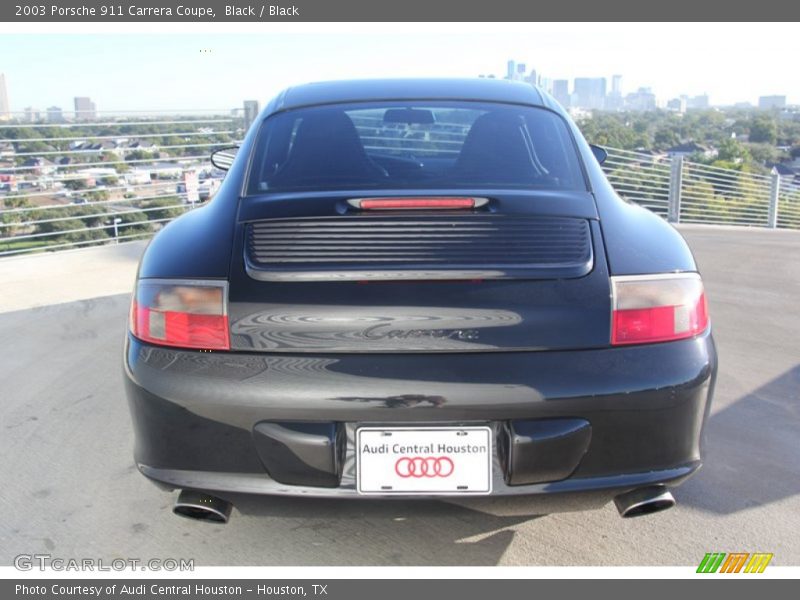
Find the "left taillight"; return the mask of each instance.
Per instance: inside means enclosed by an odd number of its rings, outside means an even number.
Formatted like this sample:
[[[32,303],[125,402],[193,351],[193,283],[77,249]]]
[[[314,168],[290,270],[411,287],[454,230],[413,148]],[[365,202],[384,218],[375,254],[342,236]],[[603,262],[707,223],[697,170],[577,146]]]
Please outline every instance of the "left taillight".
[[[706,299],[701,278],[697,273],[612,277],[612,324],[611,345],[639,344],[671,341],[693,337],[705,331],[709,324]]]
[[[206,350],[230,350],[229,326],[227,311],[227,282],[186,280],[140,279],[137,284],[130,310],[130,332],[144,342],[168,346]]]

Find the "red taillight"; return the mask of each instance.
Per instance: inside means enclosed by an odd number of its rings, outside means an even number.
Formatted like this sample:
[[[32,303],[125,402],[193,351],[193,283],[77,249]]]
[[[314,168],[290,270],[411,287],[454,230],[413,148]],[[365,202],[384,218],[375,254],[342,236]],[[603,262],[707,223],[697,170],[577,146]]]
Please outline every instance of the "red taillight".
[[[146,342],[168,346],[210,350],[230,350],[228,319],[226,307],[226,287],[225,283],[170,280],[151,280],[143,279],[138,282],[131,308],[130,330],[133,335]]]
[[[484,205],[489,201],[485,198],[457,197],[408,197],[404,198],[367,198],[348,200],[351,205],[362,210],[402,210],[417,209],[421,210],[434,209],[442,210],[453,209],[470,209]]]
[[[612,298],[613,306],[611,344],[616,345],[650,343],[677,340],[692,337],[705,331],[708,325],[707,305],[702,282],[698,274],[669,274],[671,275],[612,277]]]

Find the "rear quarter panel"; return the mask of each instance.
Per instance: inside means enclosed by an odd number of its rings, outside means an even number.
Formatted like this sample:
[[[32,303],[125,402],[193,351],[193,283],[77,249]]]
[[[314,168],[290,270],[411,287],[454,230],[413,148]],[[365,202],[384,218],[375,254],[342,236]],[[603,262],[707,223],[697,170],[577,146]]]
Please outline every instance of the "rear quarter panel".
[[[239,199],[257,126],[253,125],[249,131],[238,152],[235,160],[214,198],[202,207],[188,212],[171,222],[152,239],[140,261],[138,278],[188,278],[227,279],[229,272],[230,260],[234,239],[236,216],[239,206]]]
[[[548,99],[556,106],[550,106],[566,118],[573,132],[595,200],[604,241],[610,275],[629,275],[676,272],[697,272],[697,266],[688,245],[679,232],[657,215],[644,208],[621,199],[610,184],[577,125],[554,100]]]

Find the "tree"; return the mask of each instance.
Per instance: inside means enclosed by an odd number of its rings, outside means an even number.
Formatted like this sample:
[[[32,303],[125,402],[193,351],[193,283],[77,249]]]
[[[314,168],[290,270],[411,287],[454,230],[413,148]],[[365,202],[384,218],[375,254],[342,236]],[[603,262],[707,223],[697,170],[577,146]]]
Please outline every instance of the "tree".
[[[119,237],[150,233],[154,231],[153,225],[149,223],[147,214],[139,211],[134,211],[108,216],[109,224],[105,231],[109,237],[114,237],[114,220],[121,219],[117,225],[117,229]]]
[[[683,187],[682,192],[686,198],[692,198],[692,203],[684,203],[681,209],[681,220],[689,222],[718,221],[726,219],[728,212],[726,204],[723,198],[715,194],[715,190],[712,184],[705,180],[698,179],[687,182]]]
[[[616,168],[608,174],[609,181],[618,193],[625,199],[655,211],[660,210],[663,201],[668,195],[669,184],[667,178],[653,179],[650,165],[641,165],[636,162],[629,162],[628,164]]]
[[[27,141],[18,143],[17,152],[23,153],[42,152],[51,152],[55,150],[54,147],[44,142],[30,142]]]
[[[774,119],[768,116],[764,115],[755,117],[752,121],[750,126],[749,141],[755,143],[762,143],[775,144],[777,140],[777,126]]]
[[[75,243],[79,246],[91,245],[90,243],[105,239],[109,236],[103,229],[88,229],[86,222],[77,216],[77,210],[64,208],[36,212],[35,219],[47,221],[36,224],[36,233],[49,234],[38,238],[46,241],[50,245],[69,243]]]
[[[675,129],[663,127],[657,130],[654,135],[654,142],[655,148],[663,150],[667,149],[680,143],[679,135]]]
[[[109,191],[100,189],[102,190],[94,190],[86,192],[85,195],[88,200],[96,202],[100,201],[109,200]]]
[[[0,223],[8,226],[0,228],[0,238],[12,237],[17,234],[19,228],[17,224],[27,221],[30,217],[29,211],[9,212],[3,211],[0,215]],[[27,208],[33,206],[27,198],[12,198],[4,200],[3,204],[6,209],[12,209]]]
[[[637,147],[637,141],[639,137],[622,119],[621,115],[614,113],[596,113],[592,118],[581,121],[580,126],[582,132],[589,142],[600,145],[625,149],[633,149]]]
[[[183,214],[185,209],[180,199],[176,196],[172,196],[166,198],[155,200],[148,202],[144,208],[152,209],[157,207],[157,210],[148,210],[146,214],[149,220],[158,220],[173,219]]]
[[[747,147],[754,163],[761,164],[779,162],[783,156],[781,151],[775,146],[767,144],[762,144],[748,144]]]
[[[154,153],[141,150],[134,150],[129,152],[125,158],[126,161],[152,159],[156,157]]]
[[[89,228],[101,227],[107,219],[107,218],[104,214],[108,209],[104,206],[82,205],[72,209],[71,211],[74,216],[80,218],[86,227]]]
[[[64,182],[65,187],[70,190],[77,191],[87,189],[88,185],[85,179],[72,179]]]
[[[728,138],[719,145],[717,160],[720,161],[736,164],[751,160],[752,157],[748,149],[743,144],[732,138]]]

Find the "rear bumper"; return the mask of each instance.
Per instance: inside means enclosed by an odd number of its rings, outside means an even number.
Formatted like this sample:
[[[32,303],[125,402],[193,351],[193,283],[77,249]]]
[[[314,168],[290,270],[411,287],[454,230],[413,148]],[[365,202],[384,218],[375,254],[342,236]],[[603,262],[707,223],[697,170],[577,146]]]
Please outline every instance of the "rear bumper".
[[[708,333],[695,339],[662,344],[579,351],[440,354],[310,355],[225,353],[203,353],[150,346],[128,336],[125,352],[126,389],[135,431],[135,458],[141,472],[164,487],[201,489],[222,496],[238,493],[360,497],[355,490],[354,431],[361,425],[489,425],[493,432],[493,495],[591,495],[609,498],[622,491],[651,484],[677,485],[700,467],[702,432],[713,390],[717,359],[712,336]],[[269,422],[288,427],[331,426],[329,452],[339,453],[330,463],[334,479],[314,484],[314,469],[309,469],[307,480],[292,480],[292,465],[277,464],[286,453],[271,454],[256,426]],[[545,453],[565,457],[563,461],[546,460],[533,475],[511,471],[509,433],[528,424],[567,424],[564,434],[530,438],[540,443],[532,456]],[[571,427],[575,423],[588,423],[589,435],[584,427]]]

